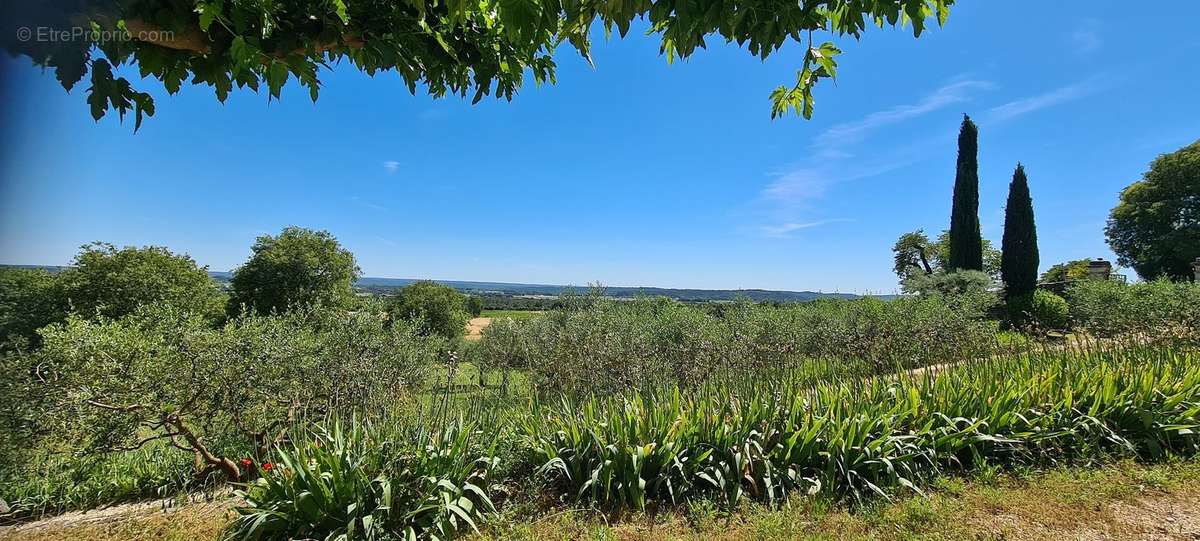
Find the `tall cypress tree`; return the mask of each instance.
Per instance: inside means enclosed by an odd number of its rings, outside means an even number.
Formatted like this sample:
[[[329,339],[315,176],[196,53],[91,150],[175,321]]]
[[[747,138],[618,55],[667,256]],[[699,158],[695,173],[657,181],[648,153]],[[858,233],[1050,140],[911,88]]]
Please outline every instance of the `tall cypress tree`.
[[[1039,255],[1033,207],[1026,176],[1023,166],[1018,163],[1011,182],[1005,211],[1005,219],[1002,246],[1001,273],[1005,288],[1005,296],[1010,299],[1032,292],[1036,287]]]
[[[948,270],[983,270],[982,238],[978,214],[978,132],[976,126],[965,113],[958,140],[958,153],[949,238],[950,242],[949,251]]]

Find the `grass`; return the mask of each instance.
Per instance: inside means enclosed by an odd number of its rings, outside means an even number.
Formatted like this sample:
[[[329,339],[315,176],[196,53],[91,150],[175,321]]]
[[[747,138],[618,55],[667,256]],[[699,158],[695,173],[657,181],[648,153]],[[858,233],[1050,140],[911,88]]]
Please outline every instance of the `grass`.
[[[574,539],[617,540],[807,539],[816,540],[923,540],[996,539],[1031,541],[1058,541],[1081,538],[1145,538],[1188,539],[1182,532],[1196,532],[1196,509],[1200,508],[1200,460],[1187,460],[1147,465],[1125,460],[1103,467],[1065,467],[943,479],[923,496],[914,495],[855,509],[821,498],[806,499],[780,509],[749,503],[730,516],[702,503],[654,513],[636,513],[617,518],[592,510],[551,506],[539,510],[512,504],[478,534],[468,538],[474,541],[507,540],[552,541]],[[188,505],[168,512],[142,512],[106,522],[69,522],[15,531],[0,530],[0,537],[13,541],[216,540],[231,515],[227,503]]]
[[[498,318],[527,319],[539,317],[543,315],[544,311],[524,310],[484,310],[479,317],[492,318]]]

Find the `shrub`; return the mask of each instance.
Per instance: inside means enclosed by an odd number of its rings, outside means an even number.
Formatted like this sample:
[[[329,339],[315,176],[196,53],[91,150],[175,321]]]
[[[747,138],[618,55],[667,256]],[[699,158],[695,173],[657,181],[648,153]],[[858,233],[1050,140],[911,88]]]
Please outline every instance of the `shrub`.
[[[938,475],[985,464],[1034,465],[1125,454],[1148,459],[1200,452],[1200,368],[1194,355],[1167,348],[1107,352],[1043,352],[1005,358],[981,359],[923,375],[797,382],[764,374],[684,392],[675,387],[536,404],[521,424],[540,466],[555,490],[585,501],[640,510],[652,502],[681,502],[711,497],[731,509],[747,496],[776,505],[792,494],[822,492],[861,500],[902,488],[915,490]]]
[[[1006,307],[1008,324],[1017,329],[1026,328],[1044,330],[1062,330],[1068,328],[1070,321],[1070,310],[1066,300],[1051,292],[1043,290],[1036,291],[1012,298],[1007,303]]]
[[[1076,326],[1095,336],[1108,338],[1126,335],[1140,335],[1148,337],[1171,337],[1195,340],[1200,337],[1200,283],[1172,282],[1163,279],[1129,285],[1110,281],[1081,281],[1067,290],[1071,314]]]
[[[484,302],[482,298],[478,296],[473,295],[466,297],[465,304],[465,309],[471,317],[479,317],[482,313],[484,309]]]
[[[989,275],[981,271],[971,270],[959,270],[951,272],[938,272],[930,274],[915,273],[905,278],[902,286],[904,291],[924,295],[938,294],[943,295],[961,295],[965,294],[976,295],[987,294],[994,288],[995,282]]]
[[[382,429],[352,421],[347,431],[337,422],[328,428],[318,427],[311,435],[278,450],[276,463],[258,479],[239,494],[247,501],[225,535],[230,539],[450,539],[468,528],[475,531],[477,522],[495,510],[487,493],[487,473],[495,467],[492,448],[481,444],[475,425],[458,421],[438,430],[408,427]]]
[[[389,312],[393,319],[415,322],[423,334],[430,334],[452,339],[462,336],[469,316],[466,310],[465,296],[448,286],[425,280],[416,282],[401,289],[392,303]]]
[[[0,352],[7,350],[22,349],[26,346],[36,346],[41,342],[36,332],[41,327],[63,319],[68,311],[68,305],[59,284],[54,275],[43,269],[9,268],[0,268]]]

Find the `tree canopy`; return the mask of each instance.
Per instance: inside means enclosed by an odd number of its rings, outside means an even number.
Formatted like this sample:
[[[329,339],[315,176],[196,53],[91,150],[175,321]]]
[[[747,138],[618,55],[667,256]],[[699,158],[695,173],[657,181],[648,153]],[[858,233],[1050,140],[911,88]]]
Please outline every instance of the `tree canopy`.
[[[465,331],[465,326],[469,317],[466,304],[466,297],[451,287],[427,280],[422,280],[404,287],[396,297],[389,312],[394,319],[414,321],[421,333],[440,336],[451,339],[461,336]]]
[[[96,242],[83,246],[70,267],[56,277],[62,294],[73,310],[85,317],[101,315],[111,318],[118,318],[131,313],[141,306],[152,304],[163,304],[196,312],[210,319],[218,319],[223,312],[224,297],[204,267],[198,265],[190,256],[176,254],[164,247],[153,246],[117,248],[109,243]]]
[[[1149,280],[1164,276],[1176,280],[1187,280],[1193,277],[1192,263],[1200,254],[1200,140],[1173,153],[1163,155],[1154,160],[1142,179],[1125,188],[1116,207],[1112,209],[1105,231],[1109,245],[1118,256],[1120,265],[1134,268],[1141,278]]]
[[[264,235],[258,238],[252,248],[253,254],[245,264],[235,270],[231,282],[232,291],[231,310],[238,313],[243,305],[263,313],[281,312],[296,306],[320,305],[346,308],[354,301],[353,283],[360,277],[361,272],[352,253],[342,247],[329,232],[289,226],[277,236]]]
[[[1058,282],[1082,280],[1089,278],[1090,259],[1079,259],[1053,265],[1044,273],[1040,276],[1040,281],[1045,282]]]
[[[55,276],[44,269],[10,268],[0,268],[0,351],[11,348],[19,348],[25,345],[36,345],[37,337],[36,331],[44,326],[64,318],[67,311],[67,304]]]
[[[668,62],[687,58],[713,41],[737,44],[763,60],[792,41],[806,49],[795,81],[781,85],[770,94],[772,118],[794,111],[809,119],[814,105],[813,88],[821,78],[835,78],[840,50],[832,41],[814,42],[814,33],[828,39],[859,38],[871,27],[909,27],[918,38],[932,21],[944,25],[954,0],[737,0],[703,3],[678,0],[603,2],[588,0],[277,0],[86,0],[79,2],[11,2],[5,6],[3,46],[11,52],[28,56],[38,65],[50,68],[67,91],[88,77],[87,99],[97,120],[113,109],[122,117],[132,111],[136,127],[156,110],[152,97],[113,71],[121,65],[135,65],[143,80],[155,81],[173,95],[186,82],[211,86],[218,100],[224,101],[235,86],[257,91],[264,86],[269,98],[280,98],[280,90],[290,79],[307,89],[314,102],[320,93],[320,70],[343,60],[369,75],[395,71],[414,95],[421,88],[436,97],[452,95],[511,99],[530,74],[537,84],[555,82],[555,51],[565,44],[590,61],[591,33],[597,26],[625,37],[635,20],[646,20]],[[58,40],[40,34],[57,31]]]
[[[947,264],[950,256],[950,239],[948,230],[943,230],[935,240],[931,241],[922,229],[901,235],[893,247],[894,261],[893,271],[902,281],[916,274],[935,274],[948,272]],[[983,250],[983,271],[993,279],[998,279],[1000,275],[1001,261],[1002,256],[1001,251],[995,248],[990,240],[981,238],[980,243]]]

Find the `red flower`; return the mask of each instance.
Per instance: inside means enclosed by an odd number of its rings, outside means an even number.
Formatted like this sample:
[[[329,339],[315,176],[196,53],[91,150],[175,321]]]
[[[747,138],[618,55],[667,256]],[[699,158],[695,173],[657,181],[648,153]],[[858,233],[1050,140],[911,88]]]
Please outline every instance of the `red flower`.
[[[243,467],[248,467],[252,465],[252,461],[247,458],[243,458],[240,462]]]
[[[273,469],[274,465],[269,462],[267,462],[262,464],[262,469],[266,471],[269,471]]]

